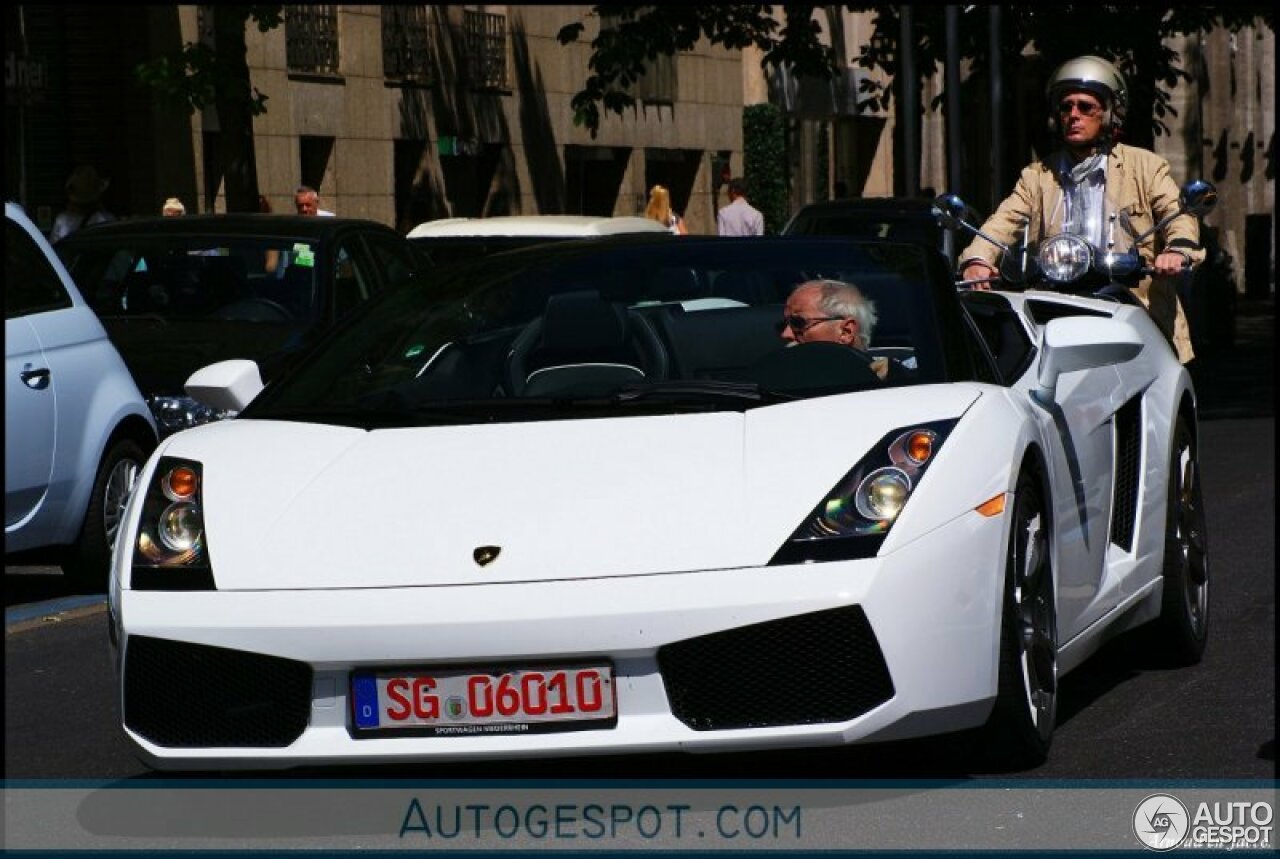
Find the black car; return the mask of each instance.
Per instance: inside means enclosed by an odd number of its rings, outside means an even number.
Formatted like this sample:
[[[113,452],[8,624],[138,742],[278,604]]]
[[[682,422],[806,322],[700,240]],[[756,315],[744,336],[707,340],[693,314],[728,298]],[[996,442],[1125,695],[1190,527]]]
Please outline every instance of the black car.
[[[939,225],[933,213],[931,199],[910,197],[893,197],[879,198],[866,197],[841,199],[810,204],[799,209],[781,231],[783,235],[823,236],[834,235],[863,239],[878,238],[893,241],[921,243],[939,249],[951,263],[967,241]],[[975,225],[982,224],[982,217],[972,210],[966,220]]]
[[[410,277],[419,269],[419,258],[402,236],[383,224],[352,218],[234,214],[144,218],[101,225],[79,231],[57,244],[55,248],[122,355],[165,434],[224,416],[186,397],[183,385],[193,370],[223,359],[245,358],[257,361],[266,382],[339,320],[394,283]]]

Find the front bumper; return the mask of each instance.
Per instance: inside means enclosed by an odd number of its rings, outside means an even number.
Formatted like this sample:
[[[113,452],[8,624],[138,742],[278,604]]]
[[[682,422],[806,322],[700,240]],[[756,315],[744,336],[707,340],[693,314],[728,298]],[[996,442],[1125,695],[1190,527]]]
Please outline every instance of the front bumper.
[[[1006,519],[969,513],[881,558],[841,562],[602,579],[445,587],[241,592],[120,592],[124,647],[122,689],[127,733],[149,763],[160,768],[264,768],[338,764],[682,751],[721,751],[827,745],[903,738],[962,729],[984,722],[995,694]],[[487,665],[602,659],[614,664],[618,719],[609,729],[533,734],[353,738],[348,694],[351,670],[384,666]],[[670,656],[693,638],[744,648],[740,665],[722,658],[706,681],[734,686],[750,680],[742,666],[767,664],[772,643],[761,642],[755,657],[748,652],[757,630],[787,631],[784,659],[808,666],[833,661],[817,675],[839,677],[833,664],[850,654],[824,652],[821,641],[860,640],[856,662],[871,668],[870,687],[851,717],[807,716],[805,702],[786,702],[790,724],[720,727],[734,720],[691,721],[675,687],[698,686],[687,668],[675,684]],[[154,653],[156,643],[202,645],[193,652],[231,655],[229,660],[199,658],[181,671],[227,673],[225,688],[237,689],[233,675],[249,678],[283,666],[287,693],[299,730],[270,746],[241,745],[215,728],[202,739],[152,741],[138,731],[140,706],[165,694],[163,671],[130,672],[129,642],[136,638]],[[855,622],[863,614],[867,629],[846,639],[813,638],[813,647],[803,647],[809,618]],[[887,670],[888,688],[874,685],[876,653]],[[301,685],[293,665],[306,670]]]

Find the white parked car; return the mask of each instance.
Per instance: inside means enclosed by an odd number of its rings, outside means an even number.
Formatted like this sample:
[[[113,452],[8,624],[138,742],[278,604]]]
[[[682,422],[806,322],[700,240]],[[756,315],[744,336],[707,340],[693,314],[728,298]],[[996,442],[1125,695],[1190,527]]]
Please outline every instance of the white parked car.
[[[61,564],[77,588],[103,591],[106,586],[110,551],[137,472],[157,442],[155,424],[129,372],[92,309],[85,302],[46,240],[17,204],[6,202],[4,295],[5,318],[5,556],[32,550],[56,550]]]
[[[117,632],[124,731],[156,768],[219,768],[822,746],[891,740],[985,726],[992,756],[1026,767],[1044,760],[1053,733],[1059,680],[1115,633],[1152,621],[1153,646],[1186,665],[1198,661],[1207,637],[1208,569],[1197,459],[1196,397],[1189,377],[1142,308],[1043,292],[957,294],[945,263],[931,246],[823,238],[620,238],[543,247],[441,271],[431,290],[394,289],[265,389],[251,361],[222,362],[194,373],[189,394],[242,416],[167,438],[144,468],[116,554],[111,610]],[[804,329],[815,320],[782,315],[794,286],[817,278],[856,282],[876,306],[868,351],[823,341],[787,348],[779,326]],[[891,358],[898,369],[882,378],[869,363]]]
[[[569,239],[595,238],[634,233],[668,234],[668,229],[652,219],[632,216],[532,215],[528,216],[499,216],[483,218],[447,218],[425,222],[412,229],[406,237],[414,248],[433,264],[441,264],[472,259],[500,252]]]

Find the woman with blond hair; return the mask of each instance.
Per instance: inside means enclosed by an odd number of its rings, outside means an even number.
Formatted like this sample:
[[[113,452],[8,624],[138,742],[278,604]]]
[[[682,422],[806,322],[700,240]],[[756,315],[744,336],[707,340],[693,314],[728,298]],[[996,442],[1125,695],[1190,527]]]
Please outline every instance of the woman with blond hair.
[[[677,235],[687,235],[688,231],[680,215],[672,210],[670,200],[670,194],[667,188],[661,185],[655,185],[651,190],[645,216],[667,227],[670,232]]]

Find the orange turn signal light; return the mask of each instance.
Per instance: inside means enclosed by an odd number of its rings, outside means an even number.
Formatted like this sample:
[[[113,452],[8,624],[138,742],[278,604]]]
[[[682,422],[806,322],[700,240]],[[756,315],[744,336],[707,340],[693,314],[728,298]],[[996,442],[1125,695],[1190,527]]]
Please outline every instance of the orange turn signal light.
[[[198,487],[198,479],[194,470],[187,467],[178,467],[169,472],[166,479],[170,493],[174,498],[184,500],[194,498]]]
[[[1005,508],[1005,493],[1001,493],[977,506],[975,510],[980,514],[987,517],[992,517],[1001,514]]]
[[[905,446],[906,453],[917,463],[924,463],[932,456],[934,435],[929,432],[917,431],[910,434]]]

